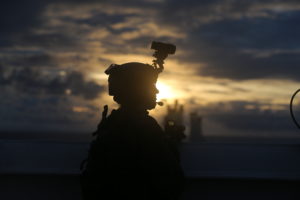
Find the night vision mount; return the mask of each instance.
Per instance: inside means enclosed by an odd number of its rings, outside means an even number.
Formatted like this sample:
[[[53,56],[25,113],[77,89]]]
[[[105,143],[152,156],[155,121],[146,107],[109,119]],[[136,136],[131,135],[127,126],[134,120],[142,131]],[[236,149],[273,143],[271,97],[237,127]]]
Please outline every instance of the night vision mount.
[[[164,67],[163,65],[164,63],[164,59],[166,59],[169,54],[174,54],[176,51],[176,46],[172,44],[170,44],[159,42],[153,41],[151,45],[151,49],[154,49],[155,51],[153,55],[153,57],[157,58],[154,61],[153,59],[153,64],[154,68],[158,70],[159,73],[163,71]]]

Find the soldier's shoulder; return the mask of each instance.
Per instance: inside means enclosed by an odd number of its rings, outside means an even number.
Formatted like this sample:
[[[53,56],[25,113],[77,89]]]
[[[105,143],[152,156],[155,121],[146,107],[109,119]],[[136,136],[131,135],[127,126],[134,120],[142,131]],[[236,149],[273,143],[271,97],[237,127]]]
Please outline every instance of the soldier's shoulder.
[[[147,117],[145,119],[149,124],[155,126],[159,126],[160,127],[156,119],[149,115],[147,115]]]
[[[156,119],[146,113],[133,113],[125,112],[118,110],[113,110],[109,116],[107,117],[106,122],[105,129],[109,131],[109,132],[113,131],[114,132],[128,132],[128,131],[132,133],[137,132],[142,132],[146,134],[146,132],[162,132],[162,129],[156,120]]]

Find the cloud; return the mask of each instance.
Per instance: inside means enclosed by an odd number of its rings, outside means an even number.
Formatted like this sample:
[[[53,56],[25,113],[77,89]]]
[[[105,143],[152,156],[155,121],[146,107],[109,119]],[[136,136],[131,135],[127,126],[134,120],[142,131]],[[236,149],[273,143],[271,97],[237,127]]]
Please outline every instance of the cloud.
[[[158,20],[168,24],[176,25],[181,29],[190,30],[206,24],[214,23],[219,21],[230,20],[239,20],[245,18],[251,19],[260,18],[272,18],[276,17],[276,14],[281,13],[293,11],[299,11],[300,9],[299,3],[295,0],[280,1],[272,0],[254,0],[250,1],[228,0],[206,0],[202,1],[192,0],[183,1],[177,0],[166,0],[161,10]]]
[[[7,1],[2,3],[0,9],[0,46],[10,46],[17,35],[21,33],[29,32],[31,28],[41,23],[39,16],[43,11],[45,4],[43,1],[34,1],[36,0],[22,1],[13,0],[11,1]]]
[[[232,101],[228,102],[213,104],[208,104],[205,108],[198,109],[199,113],[203,114],[205,119],[221,125],[232,130],[239,132],[243,131],[252,133],[254,135],[258,134],[261,132],[268,132],[270,135],[274,132],[296,132],[296,129],[292,122],[291,118],[288,111],[288,105],[273,105],[270,103],[260,103],[252,101]],[[280,110],[273,109],[276,107],[280,107]]]
[[[11,86],[19,92],[23,92],[28,94],[35,95],[43,94],[44,93],[48,95],[66,95],[79,96],[89,100],[97,98],[101,93],[105,91],[105,87],[93,81],[89,81],[85,80],[84,76],[81,72],[75,71],[67,72],[61,71],[57,74],[51,76],[51,74],[42,74],[40,70],[33,68],[22,68],[14,69],[8,72],[2,67],[0,67],[0,86]]]
[[[26,55],[19,55],[11,56],[6,57],[7,60],[5,64],[8,65],[26,67],[43,67],[45,66],[54,67],[58,65],[58,62],[55,57],[49,54],[45,53],[36,53],[38,54]]]
[[[1,103],[0,112],[1,130],[4,134],[6,131],[13,132],[13,131],[25,133],[31,133],[33,132],[41,137],[46,133],[69,132],[74,133],[78,132],[85,133],[91,132],[95,130],[97,122],[99,119],[98,108],[86,102],[82,103],[75,98],[71,98],[67,96],[42,95],[37,98],[32,95],[25,95],[20,94],[16,96],[12,91],[6,91],[2,94],[7,98],[1,98],[0,103]],[[77,112],[80,107],[84,112]]]
[[[267,131],[271,135],[276,132],[290,132],[288,131],[296,132],[296,129],[289,114],[287,113],[257,112],[259,113],[235,114],[231,113],[223,114],[225,113],[213,114],[207,116],[207,119],[214,121],[215,123],[219,123],[226,127],[239,132],[245,131],[246,132],[253,132],[253,136],[259,134],[259,132],[263,132]]]
[[[296,27],[300,19],[300,12],[288,13],[281,14],[279,19],[251,19],[225,20],[203,25],[194,29],[188,33],[187,40],[183,43],[179,43],[184,49],[188,49],[187,53],[181,57],[182,60],[199,63],[199,75],[220,78],[227,78],[235,80],[250,79],[268,78],[272,77],[299,80],[299,76],[295,75],[300,72],[298,67],[299,63],[299,52],[300,40],[298,36],[300,32],[292,27]],[[269,56],[259,56],[259,53],[263,53]]]
[[[202,1],[190,0],[186,1],[84,1],[45,1],[34,6],[15,13],[19,20],[23,13],[29,12],[34,9],[29,16],[23,19],[27,28],[22,27],[18,28],[22,33],[16,40],[10,41],[12,46],[16,44],[23,46],[40,48],[51,52],[73,52],[79,54],[95,51],[101,48],[101,52],[126,53],[139,53],[144,45],[154,39],[174,42],[183,53],[176,57],[188,62],[198,63],[198,74],[202,76],[210,76],[218,78],[228,78],[237,80],[270,77],[292,78],[298,80],[297,71],[299,48],[299,30],[291,28],[297,26],[299,19],[299,6],[296,1],[274,1],[270,0],[260,1]],[[45,57],[45,63],[51,63],[50,57]],[[10,11],[18,10],[14,6],[9,5]],[[32,5],[35,1],[29,1],[25,4]],[[24,23],[14,23],[16,27]],[[35,65],[42,64],[42,60]],[[99,60],[104,58],[99,55]],[[39,59],[33,57],[29,59]]]

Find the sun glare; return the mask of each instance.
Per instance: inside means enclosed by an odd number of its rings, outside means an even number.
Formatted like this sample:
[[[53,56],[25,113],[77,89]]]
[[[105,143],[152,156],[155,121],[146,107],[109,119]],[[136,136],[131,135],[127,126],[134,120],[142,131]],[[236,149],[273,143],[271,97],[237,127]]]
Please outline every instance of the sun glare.
[[[167,99],[171,99],[175,97],[174,93],[171,88],[172,87],[170,87],[167,85],[159,81],[156,84],[156,86],[159,91],[159,93],[157,95],[157,100]]]

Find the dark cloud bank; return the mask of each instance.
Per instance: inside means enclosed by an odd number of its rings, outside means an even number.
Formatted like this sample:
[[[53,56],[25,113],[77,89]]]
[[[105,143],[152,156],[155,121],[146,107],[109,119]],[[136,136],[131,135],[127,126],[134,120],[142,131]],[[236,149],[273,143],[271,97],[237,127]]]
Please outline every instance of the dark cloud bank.
[[[0,66],[0,87],[12,86],[19,92],[24,92],[30,95],[36,95],[44,93],[50,95],[69,95],[80,96],[86,99],[95,99],[103,92],[105,88],[93,81],[86,81],[82,73],[77,71],[66,72],[66,74],[56,74],[52,78],[46,75],[43,75],[40,70],[27,67],[28,68],[13,69],[9,71],[4,69],[4,67]]]
[[[179,30],[187,30],[188,36],[186,41],[182,43],[183,47],[191,52],[187,57],[182,59],[191,60],[205,65],[199,71],[199,75],[221,78],[227,78],[236,80],[264,78],[279,78],[300,80],[299,74],[300,70],[299,65],[300,29],[297,28],[300,21],[300,10],[285,9],[285,7],[299,7],[299,2],[293,1],[187,1],[169,1],[169,6],[166,6],[164,11],[171,14],[161,16],[161,19],[167,23],[178,27]]]
[[[62,73],[44,74],[43,71],[35,68],[15,68],[10,70],[6,70],[0,66],[0,87],[2,98],[0,101],[0,117],[1,125],[0,129],[5,136],[5,132],[35,132],[41,134],[49,132],[81,132],[92,131],[94,128],[93,124],[96,124],[95,118],[98,111],[98,108],[89,104],[89,100],[97,98],[106,90],[104,86],[100,85],[93,81],[85,80],[84,76],[81,72],[73,71]],[[74,107],[84,108],[83,112],[74,110]],[[81,103],[83,99],[86,103]]]
[[[300,10],[290,8],[299,6],[297,1],[277,1],[273,0],[259,1],[204,1],[191,0],[187,1],[168,1],[161,3],[156,3],[132,1],[107,1],[106,3],[121,7],[131,7],[141,9],[151,8],[157,11],[156,22],[163,28],[174,27],[188,35],[184,41],[175,41],[171,38],[156,38],[176,42],[180,48],[188,52],[182,59],[201,63],[203,67],[199,68],[199,75],[240,80],[245,79],[270,78],[279,78],[299,80],[299,63],[300,29],[297,28],[300,21]],[[1,30],[2,45],[12,45],[14,37],[22,32],[24,36],[18,36],[20,44],[28,42],[46,47],[65,45],[72,45],[76,44],[76,38],[71,38],[63,33],[51,33],[41,36],[30,34],[30,29],[41,25],[42,21],[40,15],[46,6],[59,1],[32,1],[22,2],[7,2],[2,7],[0,26]],[[88,19],[80,20],[71,19],[74,23],[105,27],[111,32],[118,35],[108,26],[112,23],[121,22],[130,15],[110,15],[98,13]],[[128,43],[147,43],[151,38],[141,36],[139,39],[134,39]],[[98,1],[70,1],[66,0],[62,2],[73,5]],[[112,45],[107,41],[108,46]],[[26,38],[24,35],[28,31]],[[129,31],[125,29],[120,31]],[[276,5],[280,10],[276,9]]]
[[[212,103],[203,107],[197,109],[195,110],[203,116],[205,121],[211,121],[212,123],[219,124],[231,130],[239,132],[246,132],[251,133],[255,135],[263,132],[272,135],[272,133],[280,133],[284,134],[291,133],[297,134],[298,130],[296,126],[292,122],[289,111],[289,105],[281,105],[281,110],[273,110],[271,104],[265,103],[264,104],[253,101],[230,101],[228,102]],[[296,112],[300,107],[295,105],[295,116],[300,119],[300,112]],[[261,107],[265,107],[265,109],[261,109]]]

